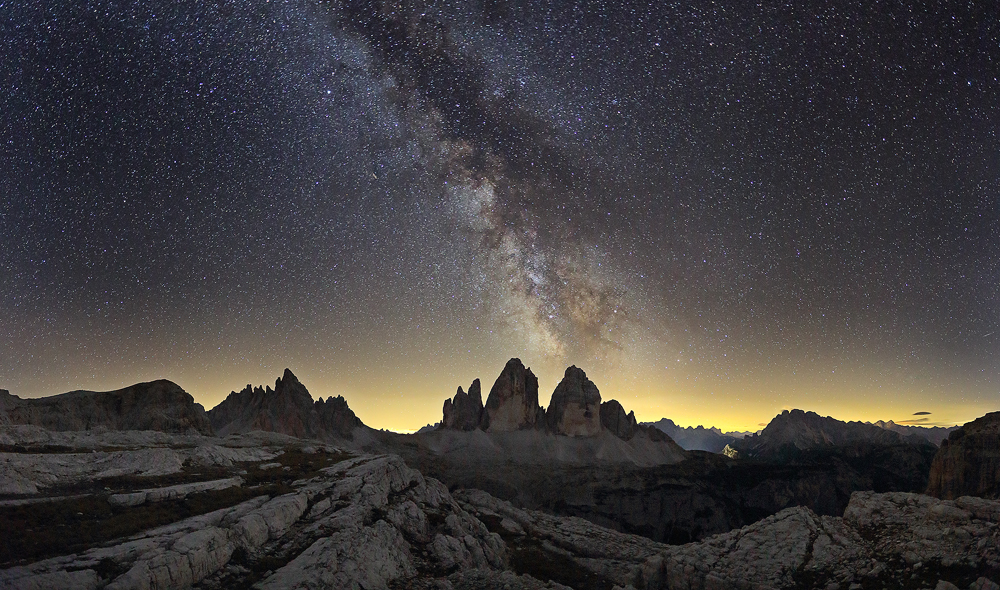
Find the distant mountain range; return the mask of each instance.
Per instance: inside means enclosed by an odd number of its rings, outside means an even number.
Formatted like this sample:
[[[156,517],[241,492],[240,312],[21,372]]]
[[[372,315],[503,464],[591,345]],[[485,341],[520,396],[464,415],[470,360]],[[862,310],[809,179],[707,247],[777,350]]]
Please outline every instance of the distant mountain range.
[[[634,438],[673,448],[661,460],[680,460],[683,450],[720,453],[728,448],[752,457],[774,456],[781,449],[805,450],[859,442],[890,444],[930,442],[937,446],[958,428],[902,426],[891,421],[870,423],[845,422],[796,409],[779,414],[760,433],[724,432],[714,427],[680,427],[668,418],[641,424],[615,400],[602,401],[599,390],[582,369],[570,366],[553,393],[548,409],[538,405],[538,379],[518,358],[509,360],[483,403],[480,380],[476,379],[466,393],[460,386],[455,396],[444,401],[442,422],[423,428],[413,436],[444,453],[449,445],[433,441],[442,438],[441,431],[482,432],[492,435],[533,430],[548,436],[582,439],[609,435],[628,444]],[[52,430],[151,430],[227,435],[257,430],[325,440],[352,440],[360,434],[359,446],[387,438],[364,425],[341,396],[315,400],[288,368],[273,388],[248,385],[207,412],[176,384],[166,380],[142,383],[111,392],[78,391],[37,399],[22,399],[0,389],[0,423],[32,424]]]
[[[870,424],[859,422],[845,422],[829,417],[823,417],[813,412],[807,412],[800,410],[786,410],[774,418],[760,433],[735,441],[731,446],[743,457],[774,459],[801,451],[841,446],[859,443],[881,445],[896,445],[919,442],[929,444],[925,439],[908,440],[901,434]]]
[[[717,453],[721,453],[725,447],[735,441],[753,433],[747,432],[723,432],[719,429],[714,427],[706,428],[700,425],[696,427],[680,427],[668,418],[663,418],[658,421],[642,423],[658,429],[670,436],[677,444],[686,450],[697,450]]]
[[[828,417],[820,418],[816,413],[792,410],[778,415],[768,426],[774,425],[766,437],[752,446],[759,447],[763,445],[778,446],[791,443],[799,449],[818,448],[863,440],[889,442],[902,442],[891,436],[884,436],[881,431],[889,431],[900,435],[910,442],[928,441],[937,446],[959,427],[927,427],[898,425],[892,421],[862,422],[845,422]],[[714,427],[679,427],[672,420],[665,418],[655,422],[641,423],[657,428],[665,433],[686,450],[697,450],[720,453],[728,446],[749,448],[741,441],[745,438],[763,435],[764,431],[752,432],[724,432]]]
[[[959,426],[943,427],[935,427],[913,426],[900,425],[891,421],[877,421],[873,425],[907,436],[915,436],[926,439],[937,446],[941,446],[942,442],[948,438],[951,433],[960,428]]]

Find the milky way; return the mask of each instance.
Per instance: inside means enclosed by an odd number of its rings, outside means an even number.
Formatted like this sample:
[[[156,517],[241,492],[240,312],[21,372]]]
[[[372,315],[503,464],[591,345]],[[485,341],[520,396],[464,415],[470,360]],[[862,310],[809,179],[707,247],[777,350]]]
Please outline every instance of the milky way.
[[[926,407],[943,421],[972,419],[1000,402],[1000,81],[1000,15],[996,9],[933,1],[909,6],[841,2],[804,6],[710,2],[668,4],[467,2],[254,2],[230,4],[9,2],[0,4],[0,138],[0,338],[0,386],[22,396],[114,387],[157,377],[172,378],[209,406],[247,382],[266,383],[290,366],[317,395],[344,394],[363,420],[376,426],[414,428],[435,419],[442,398],[477,376],[489,382],[511,355],[537,368],[548,391],[569,363],[587,368],[607,397],[619,397],[642,418],[749,427],[790,406],[856,419],[900,419]]]

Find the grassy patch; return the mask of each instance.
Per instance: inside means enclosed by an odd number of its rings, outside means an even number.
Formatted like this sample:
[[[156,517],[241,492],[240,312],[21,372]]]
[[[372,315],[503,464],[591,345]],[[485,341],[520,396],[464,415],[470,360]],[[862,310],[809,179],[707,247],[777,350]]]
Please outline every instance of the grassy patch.
[[[578,590],[605,590],[612,587],[613,583],[605,578],[583,568],[570,557],[548,550],[538,541],[529,538],[525,538],[515,545],[509,545],[511,567],[517,574],[528,574],[542,581],[551,580]]]
[[[271,460],[262,463],[280,463],[281,467],[272,467],[268,469],[260,469],[258,463],[244,464],[239,468],[247,472],[240,475],[245,481],[247,486],[274,484],[279,483],[289,485],[293,482],[319,476],[326,476],[320,471],[355,455],[344,453],[332,453],[318,452],[310,454],[297,449],[291,449]]]
[[[501,527],[502,517],[498,515],[478,515],[479,520],[483,522],[491,532],[499,534],[509,547],[511,568],[518,574],[527,574],[541,581],[551,580],[578,590],[605,590],[615,585],[609,580],[583,568],[570,557],[546,548],[539,540],[529,537],[513,534]]]

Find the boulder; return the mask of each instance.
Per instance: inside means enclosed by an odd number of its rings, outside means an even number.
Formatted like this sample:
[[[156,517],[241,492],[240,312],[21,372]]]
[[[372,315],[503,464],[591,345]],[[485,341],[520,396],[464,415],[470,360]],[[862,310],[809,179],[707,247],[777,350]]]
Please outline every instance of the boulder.
[[[443,411],[442,427],[456,430],[469,431],[477,429],[481,424],[484,406],[482,401],[480,379],[475,379],[471,385],[467,394],[460,386],[454,398],[445,400]]]
[[[601,398],[597,386],[587,378],[585,372],[575,366],[567,368],[563,379],[557,386],[552,396],[546,415],[547,426],[551,432],[571,436],[595,436],[601,432]]]
[[[961,429],[952,432],[935,455],[931,465],[927,493],[938,498],[951,499],[966,495],[994,498],[1000,497],[1000,412],[993,412],[964,425]]]
[[[607,402],[601,403],[600,408],[601,425],[623,440],[629,440],[634,436],[637,429],[637,423],[633,412],[629,412],[626,416],[623,406],[616,400],[610,400]]]
[[[516,358],[511,358],[492,387],[485,406],[481,423],[483,429],[492,432],[507,432],[534,427],[538,421],[541,409],[538,403],[538,378]]]
[[[239,477],[232,477],[223,479],[191,483],[141,490],[134,492],[108,495],[108,502],[115,506],[136,506],[151,502],[157,502],[168,500],[182,499],[193,493],[222,490],[232,487],[242,485],[243,479]]]

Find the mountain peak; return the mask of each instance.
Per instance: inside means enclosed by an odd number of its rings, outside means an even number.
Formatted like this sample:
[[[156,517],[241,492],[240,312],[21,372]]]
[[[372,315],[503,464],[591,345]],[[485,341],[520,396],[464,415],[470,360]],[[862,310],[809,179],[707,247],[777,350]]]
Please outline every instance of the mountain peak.
[[[783,411],[773,419],[758,436],[734,442],[736,449],[752,456],[766,456],[783,453],[790,450],[809,450],[855,443],[898,444],[905,442],[903,436],[898,433],[870,424],[859,422],[845,422],[829,417],[823,417],[814,412],[794,409]]]
[[[276,384],[283,382],[287,382],[296,384],[300,384],[297,378],[289,368],[285,368],[282,377],[277,380]]]
[[[600,391],[581,368],[573,365],[566,368],[563,378],[553,392],[548,408],[542,408],[538,403],[538,379],[517,357],[508,360],[493,386],[485,405],[481,401],[480,379],[474,380],[467,393],[459,386],[454,398],[445,399],[439,429],[470,431],[479,429],[489,432],[505,432],[525,430],[545,430],[553,434],[575,437],[596,437],[606,430],[627,442],[640,432],[655,443],[670,439],[658,429],[637,424],[634,412],[626,413],[619,401],[611,400],[602,403]]]
[[[220,404],[207,413],[218,435],[241,433],[257,430],[281,433],[301,438],[351,438],[353,428],[363,425],[342,397],[314,401],[312,395],[290,370],[286,368],[282,376],[276,380],[274,389],[248,386],[240,392],[233,392]]]
[[[507,363],[492,387],[484,408],[482,423],[482,429],[498,432],[518,430],[535,427],[541,409],[538,403],[538,378],[517,358],[511,358]]]
[[[551,432],[573,436],[593,436],[599,434],[602,425],[600,412],[601,398],[598,388],[586,375],[583,370],[575,366],[571,366],[566,369],[563,380],[558,384],[552,395],[549,407],[546,412],[546,421]]]

